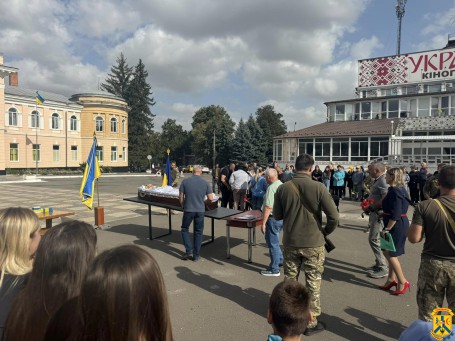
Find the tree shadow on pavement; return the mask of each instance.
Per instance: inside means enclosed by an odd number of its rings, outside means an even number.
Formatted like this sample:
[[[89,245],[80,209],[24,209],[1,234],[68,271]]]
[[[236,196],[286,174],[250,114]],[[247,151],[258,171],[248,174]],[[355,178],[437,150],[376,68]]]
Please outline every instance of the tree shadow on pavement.
[[[344,339],[351,340],[374,341],[381,341],[384,339],[370,335],[366,329],[359,326],[351,323],[344,320],[339,317],[326,314],[322,313],[318,319],[327,324],[326,325],[327,331],[337,335]]]
[[[246,288],[244,289],[239,286],[226,283],[216,279],[208,275],[197,272],[182,266],[179,266],[175,268],[178,278],[205,290],[211,293],[227,299],[238,304],[245,309],[265,318],[269,302],[269,294],[254,288]]]
[[[348,272],[338,271],[340,267],[338,264],[334,264],[326,261],[324,268],[323,280],[330,281],[330,282],[337,281],[342,282],[349,283],[370,288],[377,288],[377,286],[369,282],[369,281],[358,278],[354,274],[348,273],[354,270],[348,268]],[[355,272],[361,272],[356,270]]]
[[[381,318],[351,307],[349,307],[344,310],[352,316],[357,317],[359,324],[367,328],[383,335],[389,338],[398,339],[401,333],[407,328],[401,324],[395,321]]]
[[[228,263],[248,270],[256,272],[265,269],[266,265],[252,262],[253,263],[247,263],[247,244],[243,239],[230,237],[231,252],[230,259],[226,258],[226,236],[219,236],[214,242],[206,245],[201,248],[201,257],[205,260],[221,265]],[[148,226],[133,224],[122,224],[110,228],[109,231],[122,234],[134,235],[137,239],[134,244],[157,250],[172,256],[180,260],[184,250],[180,231],[172,230],[172,234],[152,240],[148,240]],[[232,253],[232,249],[237,246],[243,246],[245,250],[245,258],[241,258],[236,256]],[[153,234],[154,237],[167,233],[169,230],[166,228],[153,227]],[[209,240],[209,236],[205,235],[204,238]]]

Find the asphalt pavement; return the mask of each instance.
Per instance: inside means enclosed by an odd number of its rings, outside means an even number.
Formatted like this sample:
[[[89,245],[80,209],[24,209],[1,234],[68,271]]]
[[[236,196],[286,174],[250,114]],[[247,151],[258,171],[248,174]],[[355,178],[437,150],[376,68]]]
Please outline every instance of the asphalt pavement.
[[[253,263],[247,263],[247,230],[231,228],[231,259],[226,259],[226,230],[224,221],[215,221],[215,242],[203,247],[201,253],[202,259],[198,262],[180,260],[183,249],[180,232],[181,214],[172,215],[172,235],[150,241],[148,237],[147,206],[123,201],[123,197],[136,197],[138,186],[149,183],[160,184],[161,178],[143,174],[137,175],[120,174],[101,177],[99,184],[100,206],[105,208],[105,230],[98,230],[98,249],[102,250],[125,244],[139,245],[150,252],[159,262],[166,283],[170,305],[174,337],[176,341],[209,340],[265,340],[272,329],[265,319],[270,294],[273,288],[284,277],[263,277],[258,273],[270,263],[263,235],[258,231],[257,245],[253,247]],[[384,283],[384,279],[371,279],[366,276],[364,268],[372,265],[374,261],[366,232],[367,219],[360,216],[360,203],[346,200],[340,203],[341,224],[330,237],[337,248],[326,256],[321,295],[323,315],[319,319],[327,324],[327,331],[308,337],[313,340],[396,340],[404,329],[417,318],[416,293],[416,282],[422,245],[406,244],[406,254],[400,258],[405,275],[411,283],[411,292],[401,296],[393,296],[378,289],[377,286]],[[94,213],[82,204],[79,196],[80,178],[42,177],[34,181],[24,181],[18,176],[0,176],[1,208],[12,206],[34,207],[39,206],[71,211],[77,213],[72,218],[94,223]],[[164,209],[153,209],[154,234],[167,233],[168,214]],[[205,219],[205,238],[209,237],[211,220]],[[207,181],[211,181],[210,175],[202,175]]]

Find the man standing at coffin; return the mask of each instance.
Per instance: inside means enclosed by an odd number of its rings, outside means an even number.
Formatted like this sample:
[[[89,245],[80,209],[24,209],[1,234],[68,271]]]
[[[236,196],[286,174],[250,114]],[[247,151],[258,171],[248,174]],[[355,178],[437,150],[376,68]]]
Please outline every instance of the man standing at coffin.
[[[185,248],[185,252],[182,256],[183,260],[191,259],[197,262],[200,258],[200,250],[202,242],[204,225],[205,205],[205,197],[206,195],[208,200],[213,200],[213,194],[208,182],[201,178],[202,168],[199,164],[193,167],[193,176],[182,181],[179,190],[179,198],[180,204],[184,211],[182,221],[182,237]],[[190,237],[189,227],[193,221],[193,243]]]
[[[229,203],[229,208],[232,209],[233,207],[233,193],[229,183],[230,178],[235,169],[235,165],[234,163],[230,163],[227,165],[221,170],[220,175],[220,189],[222,194],[221,203],[221,207],[227,207]]]
[[[172,162],[171,165],[171,173],[172,187],[177,188],[180,176],[178,168],[176,165],[176,162]]]

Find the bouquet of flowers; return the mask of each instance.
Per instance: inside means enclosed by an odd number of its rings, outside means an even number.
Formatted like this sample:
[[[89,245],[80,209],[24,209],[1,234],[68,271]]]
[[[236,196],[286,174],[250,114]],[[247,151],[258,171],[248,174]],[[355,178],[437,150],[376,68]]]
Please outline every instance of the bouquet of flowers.
[[[369,215],[372,210],[371,204],[372,206],[374,202],[374,200],[372,199],[365,199],[361,202],[361,206],[363,211],[361,215],[363,219],[364,215]]]

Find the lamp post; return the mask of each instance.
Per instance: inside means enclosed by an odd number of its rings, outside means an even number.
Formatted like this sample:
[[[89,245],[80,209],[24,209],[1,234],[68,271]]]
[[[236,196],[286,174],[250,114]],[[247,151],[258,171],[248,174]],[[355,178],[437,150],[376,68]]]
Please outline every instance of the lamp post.
[[[212,172],[216,171],[216,135],[215,116],[213,119],[213,160]],[[212,174],[212,190],[214,194],[215,192],[215,179],[216,173],[214,174]]]

